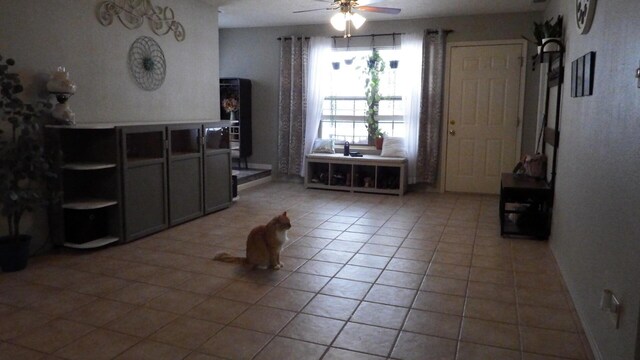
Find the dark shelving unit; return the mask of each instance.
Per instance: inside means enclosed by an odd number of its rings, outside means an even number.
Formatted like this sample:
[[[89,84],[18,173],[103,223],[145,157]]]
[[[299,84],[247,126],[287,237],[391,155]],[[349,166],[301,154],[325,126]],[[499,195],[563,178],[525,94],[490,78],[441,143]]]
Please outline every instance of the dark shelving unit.
[[[221,119],[230,121],[230,146],[232,158],[238,159],[238,167],[241,168],[244,162],[245,169],[249,167],[247,158],[252,155],[252,90],[251,81],[247,79],[237,78],[220,78],[220,97],[221,101],[220,108]],[[232,97],[237,99],[239,104],[239,109],[233,112],[234,119],[231,119],[231,113],[227,113],[222,106],[222,100]]]

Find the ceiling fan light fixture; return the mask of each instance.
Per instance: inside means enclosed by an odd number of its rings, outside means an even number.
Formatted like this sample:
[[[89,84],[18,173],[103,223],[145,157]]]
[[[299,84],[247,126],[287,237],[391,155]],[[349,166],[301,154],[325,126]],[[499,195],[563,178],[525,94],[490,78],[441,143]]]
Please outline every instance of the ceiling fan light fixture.
[[[338,13],[331,17],[330,21],[332,25],[335,29],[339,31],[343,31],[346,29],[346,25],[347,21],[346,14],[340,13]]]
[[[361,15],[357,13],[353,13],[355,14],[351,14],[351,19],[350,19],[355,29],[358,29],[365,23],[366,19],[366,18]]]

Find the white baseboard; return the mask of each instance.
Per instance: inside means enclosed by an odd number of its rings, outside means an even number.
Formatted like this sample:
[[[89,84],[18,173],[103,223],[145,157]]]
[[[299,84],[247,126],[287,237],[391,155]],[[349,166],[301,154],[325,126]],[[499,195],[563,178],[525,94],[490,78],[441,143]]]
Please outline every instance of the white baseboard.
[[[272,170],[272,165],[270,164],[263,164],[253,163],[249,163],[247,164],[249,169],[269,170]],[[234,166],[237,165],[237,161],[234,157],[233,162]],[[244,169],[244,162],[240,165],[242,165],[242,169]]]
[[[238,185],[238,193],[242,190],[248,189],[255,186],[267,183],[272,181],[272,176],[268,176],[268,177],[261,178],[254,181],[251,181],[247,183]]]

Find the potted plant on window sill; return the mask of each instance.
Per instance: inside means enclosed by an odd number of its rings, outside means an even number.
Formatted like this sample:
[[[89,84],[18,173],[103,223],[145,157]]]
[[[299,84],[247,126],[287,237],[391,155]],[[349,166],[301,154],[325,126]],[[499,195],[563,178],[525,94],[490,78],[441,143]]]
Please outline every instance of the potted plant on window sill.
[[[379,127],[379,123],[376,117],[378,115],[379,103],[381,99],[380,91],[380,74],[384,72],[386,63],[381,57],[377,49],[373,48],[371,55],[367,59],[366,66],[364,70],[365,77],[365,96],[367,105],[366,116],[366,126],[368,134],[368,141],[369,145],[375,145],[379,151],[382,147],[382,132]]]
[[[558,15],[557,19],[552,18],[539,23],[540,22],[534,22],[534,32],[535,42],[527,37],[523,36],[526,40],[537,45],[537,52],[532,57],[533,64],[535,70],[535,64],[538,59],[538,56],[541,56],[541,62],[546,62],[547,58],[543,56],[543,45],[547,44],[544,48],[544,52],[546,53],[560,50],[559,45],[554,42],[548,42],[551,40],[561,41],[562,37],[562,22],[563,18],[562,15]]]
[[[2,216],[7,220],[9,235],[0,236],[0,266],[4,272],[22,270],[27,266],[31,236],[21,233],[20,225],[23,215],[47,204],[57,176],[51,169],[52,159],[45,151],[42,127],[42,121],[51,109],[51,104],[41,100],[34,105],[23,102],[18,96],[24,89],[18,74],[9,72],[9,67],[15,64],[13,59],[3,60],[0,55],[0,112],[1,127],[7,132],[0,134],[0,208]]]

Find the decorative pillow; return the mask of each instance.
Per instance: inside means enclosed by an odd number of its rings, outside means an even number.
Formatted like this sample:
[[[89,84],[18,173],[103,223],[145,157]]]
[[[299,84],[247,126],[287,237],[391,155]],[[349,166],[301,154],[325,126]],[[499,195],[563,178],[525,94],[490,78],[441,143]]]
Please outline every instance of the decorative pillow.
[[[407,152],[405,146],[405,142],[403,137],[385,137],[383,141],[381,156],[386,157],[403,157],[401,158],[407,157]]]
[[[317,138],[316,140],[315,138],[312,148],[312,153],[329,153],[331,154],[335,153],[334,147],[335,143],[335,139],[325,139]]]

